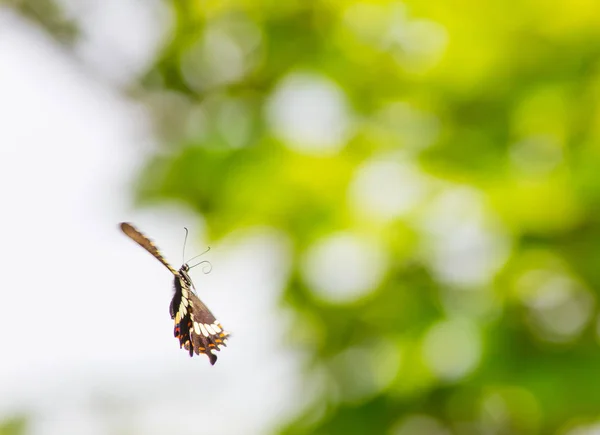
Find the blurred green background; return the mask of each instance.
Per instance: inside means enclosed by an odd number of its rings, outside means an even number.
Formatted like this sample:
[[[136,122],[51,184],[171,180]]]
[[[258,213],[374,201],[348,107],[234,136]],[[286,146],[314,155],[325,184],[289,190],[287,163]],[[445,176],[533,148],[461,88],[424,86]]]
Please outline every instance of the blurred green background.
[[[210,238],[215,242],[232,233],[266,226],[283,232],[294,252],[280,308],[294,314],[285,339],[305,362],[303,377],[313,394],[297,406],[297,417],[280,423],[278,434],[577,434],[600,434],[600,319],[596,302],[600,286],[600,8],[593,0],[508,2],[502,1],[274,1],[178,0],[166,2],[172,23],[161,49],[143,74],[120,91],[147,106],[162,144],[147,161],[136,185],[140,206],[174,199],[189,205],[205,219]],[[61,3],[10,0],[7,4],[42,26],[67,48],[74,46],[86,25],[61,12]],[[0,434],[22,433],[26,427],[18,419],[0,426]]]

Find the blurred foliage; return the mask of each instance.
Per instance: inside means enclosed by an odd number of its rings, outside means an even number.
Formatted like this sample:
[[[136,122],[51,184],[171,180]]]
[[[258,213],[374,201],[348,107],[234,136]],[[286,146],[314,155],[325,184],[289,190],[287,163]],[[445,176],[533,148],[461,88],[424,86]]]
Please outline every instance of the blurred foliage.
[[[28,18],[33,22],[39,25],[52,35],[56,39],[64,43],[72,43],[77,36],[77,24],[68,18],[59,5],[51,0],[2,0],[0,5],[7,5],[12,7],[24,16]]]
[[[600,18],[592,2],[559,3],[451,2],[220,2],[176,1],[174,35],[143,82],[153,99],[169,151],[152,160],[140,183],[141,199],[177,198],[197,208],[216,239],[244,226],[271,225],[286,231],[295,248],[293,272],[283,299],[297,313],[292,339],[310,355],[306,382],[318,384],[310,406],[281,433],[527,434],[559,432],[596,419],[600,410],[599,355],[595,303],[599,286],[600,228],[597,216],[600,180],[596,175],[600,154]],[[350,109],[351,129],[337,152],[307,153],[291,137],[279,134],[269,107],[291,77],[299,78],[308,90],[322,79],[341,90]],[[374,289],[351,301],[332,301],[315,290],[303,276],[302,261],[314,243],[340,231],[367,237],[387,253],[387,269]],[[383,219],[364,201],[354,205],[349,191],[362,167],[375,160],[416,168],[422,177],[402,181],[423,184],[422,194],[411,209]],[[485,256],[493,256],[500,252],[478,279],[453,276]],[[483,235],[470,244],[470,228],[479,228]],[[397,195],[407,194],[400,183]],[[287,104],[304,104],[289,98]]]
[[[0,423],[0,435],[24,435],[27,431],[27,422],[25,418],[17,417],[5,420]]]
[[[592,0],[503,2],[432,1],[222,1],[170,0],[174,18],[173,34],[135,91],[151,108],[165,146],[148,164],[139,182],[140,202],[180,199],[204,215],[211,237],[219,239],[236,230],[265,224],[286,232],[294,247],[292,272],[281,302],[295,313],[289,342],[306,353],[307,407],[279,430],[285,434],[502,434],[591,433],[600,416],[600,365],[598,299],[600,284],[600,103],[600,13]],[[363,260],[373,268],[335,263],[351,241],[362,240],[357,253],[374,255]],[[320,279],[337,266],[338,272],[332,285]],[[322,245],[327,255],[311,263]]]

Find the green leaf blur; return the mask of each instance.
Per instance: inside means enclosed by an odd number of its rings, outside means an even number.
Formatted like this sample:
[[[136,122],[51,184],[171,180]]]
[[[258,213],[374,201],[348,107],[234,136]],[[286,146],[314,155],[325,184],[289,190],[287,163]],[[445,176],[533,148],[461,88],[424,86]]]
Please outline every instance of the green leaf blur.
[[[138,186],[142,203],[177,198],[204,215],[211,237],[218,239],[243,228],[270,226],[286,232],[294,248],[294,263],[282,303],[296,314],[288,340],[306,355],[307,406],[281,428],[281,434],[525,434],[564,433],[577,424],[593,424],[600,410],[597,294],[600,286],[600,221],[596,216],[600,198],[600,16],[593,1],[557,2],[344,2],[340,1],[266,2],[172,1],[176,22],[173,37],[143,81],[143,91],[152,96],[166,149],[147,166]],[[368,288],[349,298],[316,290],[303,265],[315,246],[350,238],[365,240],[380,255],[372,261],[382,270]],[[287,134],[277,114],[304,103],[287,95],[288,89],[319,90],[339,105],[348,124],[330,126],[341,131],[315,147],[311,133]]]

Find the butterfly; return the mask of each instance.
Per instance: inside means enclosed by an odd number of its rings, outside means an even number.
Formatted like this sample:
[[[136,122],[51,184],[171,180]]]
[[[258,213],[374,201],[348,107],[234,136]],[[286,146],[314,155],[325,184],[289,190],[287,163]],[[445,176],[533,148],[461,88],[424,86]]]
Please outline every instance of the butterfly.
[[[195,292],[195,287],[188,272],[190,268],[188,264],[184,263],[179,270],[174,269],[165,259],[154,243],[131,224],[125,222],[120,224],[121,231],[126,235],[145,249],[164,265],[174,276],[174,286],[175,292],[170,305],[170,314],[175,323],[174,334],[179,341],[180,346],[188,350],[191,358],[195,354],[206,354],[213,366],[217,360],[217,351],[220,351],[220,347],[227,345],[227,338],[230,334],[226,332],[216,318],[198,297]]]

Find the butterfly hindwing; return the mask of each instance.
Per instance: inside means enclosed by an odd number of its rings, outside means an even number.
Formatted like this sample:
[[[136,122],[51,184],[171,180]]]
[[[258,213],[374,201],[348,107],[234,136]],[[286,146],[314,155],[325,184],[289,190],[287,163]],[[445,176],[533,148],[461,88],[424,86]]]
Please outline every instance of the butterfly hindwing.
[[[209,358],[210,362],[213,366],[217,359],[216,352],[219,351],[221,346],[225,346],[229,333],[224,331],[221,325],[210,311],[194,293],[184,279],[175,277],[175,294],[171,303],[171,314],[175,321],[174,334],[180,343],[180,347],[184,347],[189,352],[190,356],[202,354],[206,354]]]

